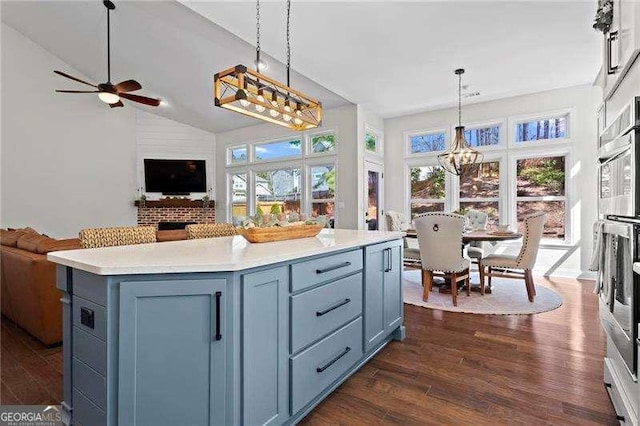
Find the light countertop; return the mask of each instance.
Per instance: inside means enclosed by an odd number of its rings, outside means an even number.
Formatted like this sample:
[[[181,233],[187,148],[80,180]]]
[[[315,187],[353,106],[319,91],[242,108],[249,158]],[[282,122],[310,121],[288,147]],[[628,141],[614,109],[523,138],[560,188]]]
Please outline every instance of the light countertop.
[[[640,262],[635,262],[633,265],[633,270],[638,274],[640,274]]]
[[[51,252],[46,257],[52,262],[100,275],[207,272],[237,271],[312,256],[398,239],[405,235],[401,232],[350,230],[338,229],[334,230],[324,229],[317,237],[266,243],[250,243],[240,236],[177,241],[136,245]]]

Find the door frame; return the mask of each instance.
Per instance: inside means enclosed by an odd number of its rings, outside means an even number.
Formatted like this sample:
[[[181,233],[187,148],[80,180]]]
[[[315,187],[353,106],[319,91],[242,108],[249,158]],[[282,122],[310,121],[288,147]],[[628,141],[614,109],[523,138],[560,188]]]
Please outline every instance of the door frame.
[[[379,174],[378,189],[378,203],[377,212],[378,230],[382,230],[386,229],[384,218],[384,173],[384,165],[382,164],[365,160],[364,163],[364,174],[363,178],[364,190],[364,211],[362,212],[363,218],[360,220],[366,220],[366,214],[368,210],[369,201],[368,198],[368,178],[370,170]],[[366,222],[364,222],[364,230],[368,229]]]

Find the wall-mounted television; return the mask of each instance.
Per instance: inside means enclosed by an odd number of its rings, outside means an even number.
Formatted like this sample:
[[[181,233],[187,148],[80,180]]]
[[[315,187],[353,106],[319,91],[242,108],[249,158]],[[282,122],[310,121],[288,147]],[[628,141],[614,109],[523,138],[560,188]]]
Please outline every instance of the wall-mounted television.
[[[183,195],[195,192],[206,192],[206,173],[205,160],[176,160],[154,159],[144,159],[145,188],[146,192],[159,192],[169,195]]]

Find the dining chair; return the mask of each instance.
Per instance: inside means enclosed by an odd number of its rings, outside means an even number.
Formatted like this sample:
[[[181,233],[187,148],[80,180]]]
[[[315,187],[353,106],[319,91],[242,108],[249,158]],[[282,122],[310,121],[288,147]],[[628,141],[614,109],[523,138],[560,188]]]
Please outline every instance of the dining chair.
[[[233,236],[237,234],[234,226],[230,223],[208,223],[206,224],[191,224],[186,226],[187,236],[188,239],[216,238],[217,237]]]
[[[536,292],[532,276],[532,270],[534,266],[539,248],[545,222],[547,215],[543,212],[538,212],[524,218],[525,229],[522,246],[518,255],[491,254],[486,257],[481,259],[479,263],[481,290],[481,294],[484,294],[485,277],[488,277],[488,284],[491,285],[491,278],[494,277],[524,279],[529,301],[533,303]]]
[[[488,214],[477,210],[468,210],[466,214],[464,215],[467,222],[467,227],[477,230],[484,230],[487,228],[488,220]],[[467,254],[472,261],[478,262],[484,255],[483,242],[479,241],[475,242],[471,242],[467,248]]]
[[[470,265],[469,259],[463,256],[463,244],[462,239],[465,220],[463,216],[455,214],[439,213],[428,213],[417,216],[414,220],[420,251],[422,269],[423,295],[423,300],[427,302],[432,286],[434,275],[444,276],[451,284],[453,305],[457,307],[457,282],[465,281],[467,294],[470,295],[469,269]]]
[[[156,242],[156,226],[135,226],[133,227],[119,227],[97,228],[88,228],[80,231],[79,236],[82,248],[94,248],[105,247],[151,243]]]
[[[403,213],[391,210],[387,210],[385,215],[387,226],[387,230],[392,231],[406,232],[409,228],[409,223],[406,216]],[[406,237],[403,238],[404,246],[403,263],[405,267],[412,268],[421,268],[420,254],[419,249],[411,247],[409,245]]]

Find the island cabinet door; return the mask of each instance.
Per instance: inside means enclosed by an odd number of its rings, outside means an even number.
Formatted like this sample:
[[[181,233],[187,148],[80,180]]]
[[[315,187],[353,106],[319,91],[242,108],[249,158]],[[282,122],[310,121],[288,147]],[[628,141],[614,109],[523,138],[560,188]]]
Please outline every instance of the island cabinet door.
[[[118,400],[118,424],[143,426],[180,425],[225,425],[226,347],[230,337],[225,332],[226,279],[203,279],[199,280],[181,280],[125,282],[120,284]]]
[[[365,313],[364,319],[365,323],[365,350],[368,351],[374,348],[381,342],[394,330],[402,324],[402,295],[401,282],[402,260],[402,246],[399,240],[365,247]]]
[[[384,294],[385,330],[388,334],[402,324],[403,307],[402,294],[402,246],[398,244],[396,245],[389,245],[386,250],[386,260],[385,258],[386,268],[383,270],[384,274]]]
[[[242,278],[242,299],[243,303],[242,316],[242,410],[243,414],[242,423],[246,425],[280,425],[288,419],[289,383],[288,358],[289,350],[289,317],[288,270],[285,265],[263,271],[244,274]]]

